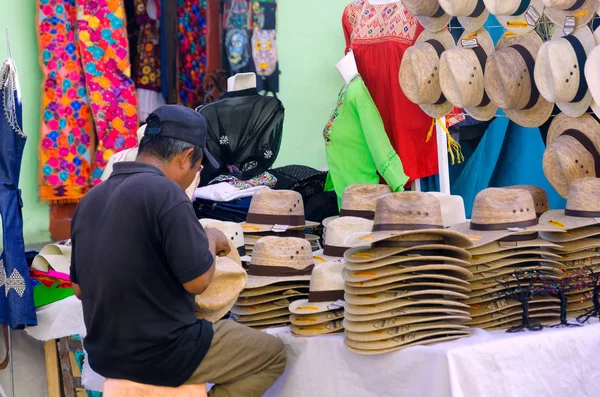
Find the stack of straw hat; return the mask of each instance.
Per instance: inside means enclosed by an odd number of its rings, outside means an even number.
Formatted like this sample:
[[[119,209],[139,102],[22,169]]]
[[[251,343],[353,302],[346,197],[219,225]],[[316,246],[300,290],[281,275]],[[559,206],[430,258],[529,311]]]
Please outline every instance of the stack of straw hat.
[[[540,218],[540,223],[555,226],[565,233],[546,232],[541,234],[542,238],[554,244],[547,255],[560,255],[560,259],[555,259],[563,264],[566,277],[572,276],[582,269],[588,272],[600,273],[600,178],[583,178],[574,181],[569,190],[567,205],[565,210],[554,210],[546,213]],[[587,289],[576,290],[567,293],[568,304],[567,309],[569,317],[577,317],[584,314],[594,306],[591,292],[594,288],[590,285]],[[590,278],[587,282],[593,282]]]
[[[305,234],[305,229],[314,229],[320,225],[315,222],[306,221],[302,196],[298,192],[287,190],[278,190],[264,189],[255,193],[250,204],[246,222],[242,223],[244,233],[246,253],[251,256],[256,242],[266,236],[293,237],[302,238],[310,241],[313,249],[318,249],[318,236],[311,234]]]
[[[502,188],[489,188],[481,192],[476,196],[473,208],[471,221],[450,228],[466,235],[473,241],[473,246],[469,250],[472,256],[470,270],[473,274],[469,296],[470,311],[472,319],[468,324],[474,328],[493,329],[507,329],[519,324],[523,313],[520,300],[507,292],[518,290],[519,285],[527,287],[530,279],[538,279],[558,280],[562,277],[561,264],[556,261],[559,255],[549,255],[539,247],[556,247],[556,245],[540,239],[537,233],[544,232],[561,231],[554,226],[538,223],[535,202],[530,189]],[[543,297],[533,299],[529,304],[531,317],[544,324],[555,323],[559,315],[560,305],[556,298]],[[547,203],[541,203],[542,208],[547,207]]]
[[[326,229],[330,222],[337,218],[350,216],[373,220],[375,212],[375,205],[378,198],[385,194],[391,193],[391,189],[387,185],[379,184],[354,184],[345,188],[342,198],[340,215],[327,218],[323,220],[323,225]]]
[[[313,257],[309,241],[300,238],[267,236],[257,241],[248,269],[248,279],[245,287],[235,305],[231,310],[233,319],[250,327],[261,329],[271,327],[287,325],[289,321],[289,305],[295,300],[304,298],[308,296],[310,276],[314,265]]]
[[[362,354],[379,354],[419,344],[426,344],[469,336],[465,322],[469,321],[468,306],[463,301],[468,298],[469,286],[468,279],[472,274],[467,270],[469,254],[464,248],[471,246],[470,240],[462,234],[443,228],[440,203],[437,198],[426,193],[407,192],[387,194],[378,200],[373,228],[371,232],[357,234],[349,237],[346,244],[356,247],[345,252],[345,268],[343,272],[345,296],[344,327],[346,331],[345,343],[349,349]]]
[[[350,247],[345,245],[345,239],[353,234],[370,231],[373,225],[373,221],[367,219],[350,216],[345,216],[331,220],[329,223],[324,238],[323,249],[314,252],[315,263],[334,262],[342,262],[344,254]]]
[[[338,332],[343,330],[344,284],[342,277],[343,263],[339,262],[329,262],[316,265],[311,276],[309,294],[308,299],[297,300],[290,305],[290,320],[292,333],[297,336],[316,336]]]

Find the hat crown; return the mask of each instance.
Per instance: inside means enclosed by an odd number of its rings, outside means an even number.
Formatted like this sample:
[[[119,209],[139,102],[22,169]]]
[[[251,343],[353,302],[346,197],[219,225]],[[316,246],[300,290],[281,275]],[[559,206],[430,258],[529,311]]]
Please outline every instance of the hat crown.
[[[228,240],[232,241],[235,246],[238,247],[244,246],[244,237],[243,230],[241,224],[233,222],[226,222],[208,218],[204,218],[199,220],[203,228],[214,228],[221,231],[226,236]]]
[[[571,45],[566,39],[560,38],[545,42],[542,46],[538,54],[535,77],[537,86],[544,98],[552,102],[556,102],[560,103],[572,101],[576,96],[579,86],[582,71],[578,64],[577,57],[575,51]]]
[[[595,161],[592,154],[586,150],[584,146],[574,138],[569,136],[560,136],[546,148],[543,158],[543,165],[547,179],[562,197],[566,197],[568,193],[570,183],[575,180],[591,176],[595,176]]]
[[[561,9],[565,10],[571,8],[576,4],[577,0],[542,0],[542,1],[546,7]]]
[[[344,268],[344,264],[341,262],[327,262],[316,265],[311,274],[310,285],[310,292],[321,291],[342,291],[344,288],[344,281],[342,276],[342,272]]]
[[[473,207],[471,222],[475,224],[484,225],[497,225],[515,223],[529,221],[537,219],[533,197],[529,191],[520,189],[493,188],[489,188],[482,191],[476,196]]]
[[[380,198],[377,202],[374,224],[377,225],[389,224],[398,225],[430,225],[440,227],[443,225],[440,202],[437,198],[426,193],[418,192],[390,193]]]
[[[542,213],[548,211],[549,209],[548,197],[546,191],[542,188],[537,186],[531,185],[514,185],[516,186],[507,187],[507,189],[516,189],[525,190],[529,192],[532,196],[534,201],[535,209],[536,213]]]
[[[255,193],[251,201],[249,209],[249,213],[255,214],[272,215],[297,215],[304,216],[304,210],[302,196],[297,192],[289,190],[282,190],[262,189]]]
[[[453,16],[470,16],[475,10],[478,4],[478,0],[439,0],[439,3],[446,13]]]
[[[518,53],[518,52],[510,47],[496,51],[489,55],[486,65],[485,86],[490,99],[498,106],[503,109],[513,110],[514,109],[522,109],[527,106],[531,96],[532,89],[534,82],[531,78],[530,72],[524,60]]]
[[[251,265],[269,266],[276,267],[286,267],[298,270],[302,270],[314,264],[310,243],[307,240],[293,237],[282,237],[268,236],[262,238],[257,241],[254,247],[251,260]]]
[[[439,76],[439,69],[440,59],[438,54],[434,47],[428,43],[423,42],[407,49],[401,64],[399,79],[404,94],[414,103],[423,104],[431,104],[435,103],[440,99],[441,91]]]
[[[344,242],[346,238],[356,233],[366,233],[371,231],[373,225],[373,221],[362,218],[349,216],[338,218],[330,222],[327,226],[324,240],[324,244],[329,246],[344,247],[346,246]]]
[[[438,10],[440,6],[437,0],[402,0],[402,4],[409,12],[411,14],[415,16],[433,16]]]
[[[491,14],[496,15],[513,15],[518,9],[522,2],[522,0],[484,0],[486,7]]]
[[[342,199],[342,209],[362,211],[370,211],[374,212],[375,210],[377,199],[383,195],[391,193],[391,189],[387,185],[379,184],[355,184],[347,187],[344,191]]]
[[[591,178],[586,178],[578,179],[572,182],[569,188],[566,210],[592,212],[600,212],[600,178]]]
[[[440,63],[440,77],[443,92],[447,99],[456,106],[463,108],[473,107],[477,106],[482,102],[485,93],[484,78],[484,74],[478,59],[474,52],[469,49],[458,48],[443,52]]]

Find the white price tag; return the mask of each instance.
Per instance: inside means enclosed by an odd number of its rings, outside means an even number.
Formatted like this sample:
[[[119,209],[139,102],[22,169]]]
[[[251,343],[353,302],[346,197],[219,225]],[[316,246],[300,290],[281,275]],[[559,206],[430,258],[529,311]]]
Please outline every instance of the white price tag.
[[[272,227],[271,231],[277,233],[282,233],[288,230],[289,226],[287,225],[277,225],[277,224]]]
[[[343,309],[345,304],[344,300],[337,300],[337,301],[327,306],[332,310],[339,309]]]
[[[473,38],[469,39],[465,39],[461,40],[461,44],[463,48],[467,49],[479,47],[479,46],[478,42],[476,38]]]
[[[526,230],[523,228],[515,227],[513,228],[507,228],[508,231],[513,232],[522,232]]]
[[[566,16],[564,25],[563,32],[565,35],[569,35],[574,32],[576,24],[576,21],[574,16]]]
[[[541,17],[541,16],[533,6],[530,6],[526,13],[525,14],[525,18],[529,26],[531,26],[535,27],[539,21]]]

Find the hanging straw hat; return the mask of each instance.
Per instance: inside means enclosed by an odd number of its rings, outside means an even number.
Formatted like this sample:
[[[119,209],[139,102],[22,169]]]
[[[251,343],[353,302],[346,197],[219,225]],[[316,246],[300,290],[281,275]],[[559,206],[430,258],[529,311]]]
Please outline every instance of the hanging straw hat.
[[[517,189],[489,188],[480,192],[476,197],[474,202],[471,221],[450,228],[453,230],[469,236],[473,242],[473,248],[480,247],[500,240],[507,239],[512,242],[529,240],[536,241],[538,232],[561,231],[554,226],[543,224],[538,224],[533,197],[528,191]]]
[[[342,260],[345,252],[350,248],[344,244],[345,239],[353,234],[369,232],[373,226],[373,221],[367,219],[347,216],[333,220],[329,224],[324,239],[324,248],[313,253],[316,262],[333,262]]]
[[[593,99],[590,106],[596,115],[596,116],[600,117],[600,106],[596,105],[600,102],[600,76],[597,71],[600,70],[600,48],[597,46],[589,53],[587,59],[585,67],[585,77],[591,94]],[[597,28],[594,32],[595,42],[600,45],[600,28]]]
[[[467,248],[471,246],[471,242],[466,236],[443,227],[440,202],[435,196],[419,192],[404,192],[402,193],[391,193],[380,198],[377,202],[373,231],[369,233],[361,233],[348,237],[345,242],[348,246],[355,247],[384,242],[373,248],[385,246],[404,247],[438,242],[458,247]]]
[[[281,225],[292,231],[296,231],[302,234],[305,228],[316,228],[319,224],[314,222],[306,221],[305,218],[302,196],[298,192],[287,190],[280,190],[264,189],[255,193],[251,202],[246,222],[242,223],[242,227],[245,233],[269,232],[277,225]],[[302,235],[295,235],[294,237],[305,237]]]
[[[573,181],[570,186],[565,210],[555,210],[545,213],[540,219],[540,223],[544,224],[553,225],[561,230],[569,231],[589,226],[600,225],[600,178],[584,178]]]
[[[437,0],[402,0],[402,4],[409,13],[416,17],[419,22],[427,31],[434,32],[440,31],[446,28],[451,20],[451,16],[446,13],[439,4]]]
[[[587,113],[575,119],[564,114],[560,114],[554,118],[549,128],[547,140],[547,147],[543,159],[543,168],[547,179],[562,197],[567,197],[570,184],[575,180],[587,177],[600,177],[600,123]]]
[[[513,186],[505,187],[508,189],[517,189],[526,190],[530,192],[533,198],[535,207],[535,211],[538,218],[544,213],[550,209],[549,206],[548,197],[546,191],[542,188],[537,186],[529,185],[517,185]]]
[[[268,236],[259,240],[254,247],[251,261],[248,270],[248,278],[246,289],[262,287],[281,282],[304,281],[309,281],[311,272],[314,266],[314,262],[309,242],[303,239],[297,238],[287,238]]]
[[[535,81],[541,94],[547,101],[554,102],[566,114],[572,117],[578,117],[585,113],[590,106],[592,98],[584,73],[587,56],[595,47],[595,40],[592,32],[588,26],[582,26],[574,31],[571,35],[564,36],[561,30],[557,30],[551,40],[543,44],[538,53],[535,68]]]
[[[452,16],[456,16],[461,24],[465,29],[467,31],[471,32],[479,30],[485,23],[489,15],[489,13],[485,6],[484,0],[439,0],[440,5],[444,10],[447,13]]]
[[[453,108],[441,91],[439,70],[440,58],[445,51],[455,47],[453,36],[445,29],[435,33],[423,31],[418,38],[414,46],[409,47],[403,55],[399,74],[400,85],[407,98],[420,106],[425,113],[434,118],[440,118],[446,116]]]
[[[462,108],[470,115],[477,120],[486,121],[494,117],[497,111],[498,107],[493,104],[485,91],[485,81],[484,77],[486,62],[489,55],[495,50],[493,40],[487,31],[481,27],[477,32],[469,33],[465,32],[460,38],[457,48],[445,51],[440,60],[440,80],[443,93],[450,103],[457,107]]]
[[[530,32],[536,27],[544,12],[544,5],[543,0],[484,0],[486,7],[490,13],[494,15],[502,26],[511,33],[518,34],[525,34]]]
[[[344,297],[344,282],[342,277],[343,263],[335,262],[329,262],[320,264],[316,266],[311,275],[309,295],[308,299],[304,299],[293,302],[290,306],[290,313],[299,315],[323,313],[330,311],[337,311],[344,307],[337,301],[343,301]]]
[[[597,5],[597,0],[543,0],[544,5],[546,6],[545,13],[552,22],[561,27],[565,26],[566,17],[575,17],[575,27],[578,28],[588,24],[593,18],[595,14]]]
[[[354,184],[346,187],[343,192],[340,216],[329,217],[323,220],[323,226],[326,228],[331,221],[340,217],[350,216],[374,220],[376,200],[380,197],[393,191],[386,185],[380,184]]]
[[[541,96],[535,83],[534,74],[535,64],[538,52],[543,43],[537,32],[533,31],[524,35],[515,35],[508,32],[503,35],[496,47],[496,51],[489,56],[486,66],[485,81],[486,91],[493,103],[502,109],[510,119],[521,126],[530,127],[538,127],[545,123],[551,115],[554,105]]]
[[[247,277],[246,271],[237,263],[226,257],[217,257],[215,263],[215,271],[212,280],[205,291],[202,294],[195,297],[195,312],[197,317],[203,319],[214,322],[223,318],[234,305],[240,293],[244,288],[246,283]]]
[[[238,253],[242,262],[247,262],[251,259],[246,253],[243,229],[239,223],[231,222],[225,222],[213,219],[206,218],[198,220],[204,228],[214,228],[224,233],[228,240],[232,242]]]

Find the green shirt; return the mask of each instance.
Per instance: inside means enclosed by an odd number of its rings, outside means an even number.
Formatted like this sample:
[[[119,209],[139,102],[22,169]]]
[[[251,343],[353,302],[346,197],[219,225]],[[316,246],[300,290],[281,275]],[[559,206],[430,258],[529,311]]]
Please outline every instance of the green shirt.
[[[332,114],[323,133],[326,145],[326,152],[329,170],[326,186],[326,191],[335,190],[340,207],[344,189],[350,185],[359,183],[368,184],[379,184],[378,171],[394,192],[401,191],[410,178],[404,173],[403,166],[399,157],[393,148],[386,133],[382,120],[374,102],[360,75],[356,75],[340,92],[337,105]]]

